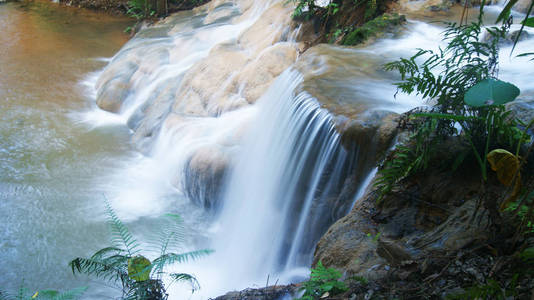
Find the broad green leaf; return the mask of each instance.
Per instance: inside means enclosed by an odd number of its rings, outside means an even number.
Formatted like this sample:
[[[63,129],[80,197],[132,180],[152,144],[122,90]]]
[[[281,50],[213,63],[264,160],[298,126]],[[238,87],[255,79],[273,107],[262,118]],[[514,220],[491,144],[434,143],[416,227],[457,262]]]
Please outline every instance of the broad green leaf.
[[[128,276],[132,279],[138,282],[144,281],[148,280],[150,276],[151,266],[151,262],[146,258],[140,255],[129,259],[128,260]]]
[[[527,19],[522,22],[523,25],[526,26],[530,27],[534,27],[534,17],[531,17]]]
[[[520,91],[515,85],[496,79],[490,78],[482,81],[471,87],[464,96],[464,102],[470,106],[479,107],[489,105],[500,105],[514,100],[519,95]]]

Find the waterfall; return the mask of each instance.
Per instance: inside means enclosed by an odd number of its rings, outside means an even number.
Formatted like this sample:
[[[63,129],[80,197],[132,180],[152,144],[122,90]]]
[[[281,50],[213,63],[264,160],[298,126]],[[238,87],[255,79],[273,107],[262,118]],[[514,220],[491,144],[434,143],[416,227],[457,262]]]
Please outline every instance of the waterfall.
[[[215,242],[216,248],[222,248],[223,256],[230,258],[228,262],[238,268],[242,274],[248,273],[252,277],[257,274],[264,276],[277,273],[287,268],[310,265],[313,243],[321,232],[321,211],[334,203],[329,203],[339,190],[343,181],[342,174],[346,168],[347,154],[340,144],[340,138],[334,127],[332,120],[328,112],[320,108],[316,100],[305,92],[296,93],[297,87],[303,81],[298,71],[288,70],[281,75],[258,103],[260,113],[257,117],[246,139],[227,183],[220,220],[222,231]],[[244,265],[231,260],[234,259],[246,261]],[[243,248],[243,242],[250,246]]]
[[[222,203],[214,227],[216,232],[211,245],[216,252],[205,260],[191,264],[184,268],[197,275],[204,289],[199,292],[203,296],[215,296],[230,290],[263,285],[271,277],[271,284],[292,282],[304,279],[308,274],[316,242],[336,218],[331,215],[339,207],[350,207],[353,203],[340,203],[339,196],[352,165],[349,153],[341,145],[340,136],[336,131],[331,115],[318,104],[317,100],[304,91],[300,91],[303,76],[297,71],[290,68],[280,75],[256,104],[256,115],[246,135],[226,180]]]

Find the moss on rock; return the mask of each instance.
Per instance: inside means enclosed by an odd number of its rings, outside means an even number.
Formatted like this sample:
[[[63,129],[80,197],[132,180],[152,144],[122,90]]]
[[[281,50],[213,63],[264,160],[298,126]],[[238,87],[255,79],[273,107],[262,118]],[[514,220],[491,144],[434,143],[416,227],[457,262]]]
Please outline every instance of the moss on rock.
[[[378,36],[391,29],[406,22],[405,16],[394,13],[395,14],[385,14],[381,15],[359,27],[358,27],[346,34],[341,43],[341,44],[346,45],[356,45],[364,42],[369,38]]]

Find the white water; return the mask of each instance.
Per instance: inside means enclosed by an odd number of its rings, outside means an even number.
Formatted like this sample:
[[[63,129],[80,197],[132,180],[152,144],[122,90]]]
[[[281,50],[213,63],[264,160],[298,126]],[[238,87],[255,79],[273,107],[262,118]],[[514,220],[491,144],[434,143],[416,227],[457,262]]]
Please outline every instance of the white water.
[[[294,70],[286,70],[255,105],[227,113],[217,117],[198,117],[188,116],[174,122],[164,123],[150,152],[150,157],[137,157],[125,162],[122,171],[109,175],[109,197],[123,219],[128,221],[163,213],[170,207],[186,200],[180,187],[185,166],[194,154],[205,149],[217,159],[218,148],[230,154],[231,170],[227,176],[220,210],[214,219],[207,218],[197,211],[184,211],[186,220],[204,228],[199,230],[211,241],[186,246],[186,251],[201,247],[213,248],[216,252],[205,260],[175,267],[176,271],[193,273],[199,280],[203,289],[193,296],[200,298],[213,297],[235,289],[265,286],[269,277],[269,284],[290,282],[306,277],[316,241],[333,220],[326,221],[336,204],[335,200],[350,167],[348,154],[341,146],[330,116],[308,93],[299,91],[303,76]],[[128,97],[119,117],[112,117],[107,113],[90,112],[86,119],[97,121],[98,125],[125,122],[164,86],[175,85],[178,89],[183,74],[196,62],[207,56],[210,50],[219,43],[234,39],[260,15],[254,13],[251,19],[234,25],[203,26],[193,29],[193,40],[189,34],[179,33],[168,38],[143,38],[131,41],[110,63],[141,47],[163,47],[176,54],[162,67],[140,75],[135,79]],[[398,39],[386,39],[359,51],[382,57],[408,56],[414,52],[414,46],[437,48],[442,43],[439,34],[442,28],[421,22],[411,22],[407,34]],[[400,104],[393,107],[378,106],[374,109],[408,110],[419,103],[412,97],[400,97],[394,101],[391,80],[384,82],[358,82],[358,89],[370,97],[384,98]],[[502,79],[515,83],[525,92],[532,92],[533,87],[528,78],[533,78],[534,72],[524,60],[502,60],[500,74]],[[189,296],[187,287],[175,286],[169,289],[172,299]],[[534,46],[530,40],[519,44],[516,54]],[[147,56],[141,64],[148,69],[154,58]],[[370,182],[371,176],[363,173],[363,187]],[[507,57],[508,49],[502,49],[501,57]],[[353,201],[363,194],[361,187]],[[199,216],[204,219],[200,222],[192,220]]]
[[[326,206],[327,195],[339,186],[340,175],[346,159],[346,152],[339,146],[339,137],[335,131],[329,114],[318,106],[317,102],[305,93],[296,94],[296,89],[302,79],[298,72],[289,70],[282,74],[260,100],[256,107],[260,112],[255,119],[249,134],[237,156],[238,160],[229,177],[221,213],[213,228],[215,232],[211,247],[217,251],[208,259],[178,268],[196,274],[204,288],[199,292],[201,296],[214,296],[233,289],[265,285],[269,276],[271,284],[286,282],[296,278],[304,278],[308,271],[300,268],[310,264],[311,248],[301,249],[301,245],[307,244],[307,239],[318,239],[305,233],[317,231],[315,219],[324,211],[311,208],[312,204]],[[332,175],[327,180],[321,179],[327,172]]]

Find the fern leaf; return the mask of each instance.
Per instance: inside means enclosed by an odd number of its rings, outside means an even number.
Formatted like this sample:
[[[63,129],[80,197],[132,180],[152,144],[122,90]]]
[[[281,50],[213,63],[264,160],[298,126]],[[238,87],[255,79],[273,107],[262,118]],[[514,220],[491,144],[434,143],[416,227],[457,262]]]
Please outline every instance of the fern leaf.
[[[175,214],[167,214],[165,219],[165,223],[162,227],[162,229],[159,235],[159,249],[160,255],[164,255],[168,251],[178,251],[180,246],[185,240],[183,221],[179,215]]]
[[[171,283],[184,281],[189,283],[190,284],[192,288],[192,292],[196,292],[195,291],[200,289],[200,285],[197,279],[192,275],[185,273],[171,273],[170,276],[173,280]]]
[[[107,200],[105,201],[106,209],[108,216],[108,223],[109,223],[112,235],[112,241],[115,247],[119,248],[123,245],[129,256],[134,256],[138,251],[139,244],[126,227],[118,217]]]
[[[162,271],[165,266],[177,263],[181,263],[186,262],[191,260],[195,260],[213,253],[213,250],[203,249],[205,250],[198,250],[184,253],[180,254],[172,253],[167,253],[155,259],[152,264],[153,269],[156,273]]]
[[[77,258],[68,263],[73,273],[74,274],[78,273],[95,276],[99,278],[117,282],[118,281],[125,282],[129,281],[128,275],[126,267],[128,257],[124,256],[112,256],[104,260],[100,260],[81,258]]]

